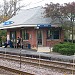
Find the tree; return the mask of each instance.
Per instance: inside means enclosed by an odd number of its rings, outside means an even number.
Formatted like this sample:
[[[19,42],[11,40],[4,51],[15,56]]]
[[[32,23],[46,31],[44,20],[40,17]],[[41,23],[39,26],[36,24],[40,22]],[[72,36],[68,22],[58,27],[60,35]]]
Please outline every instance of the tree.
[[[3,41],[4,43],[6,40],[6,32],[8,31],[4,30],[0,30],[0,47]]]
[[[51,17],[54,21],[55,18],[59,18],[59,20],[64,28],[65,28],[66,24],[65,26],[65,22],[69,21],[70,22],[70,26],[68,26],[70,30],[71,28],[72,34],[72,44],[73,42],[73,26],[75,18],[75,2],[70,2],[72,3],[65,3],[62,5],[58,4],[60,3],[53,4],[55,3],[46,4],[46,7],[44,7],[45,9],[46,17]]]
[[[16,15],[16,11],[20,10],[23,6],[19,6],[18,3],[23,0],[8,0],[10,1],[3,0],[4,2],[4,15],[6,16],[10,16],[10,17],[14,15]]]
[[[25,7],[25,5],[21,5],[20,7],[20,2],[23,0],[12,0],[6,1],[8,0],[3,0],[4,3],[1,5],[0,6],[0,22],[3,22],[7,20],[13,16],[17,14],[15,13],[18,12],[21,8]]]
[[[73,44],[73,39],[74,29],[73,31],[75,17],[75,2],[71,2],[73,3],[65,3],[61,10],[61,11],[66,18],[69,19],[71,24],[70,23],[72,34],[72,42]]]
[[[3,0],[4,3],[1,5],[0,6],[0,23],[5,21],[12,17],[12,16],[16,15],[17,10],[18,12],[23,6],[24,8],[24,5],[20,6],[19,3],[21,3],[19,2],[23,0],[11,0],[7,1],[8,0]],[[5,43],[6,37],[6,32],[8,31],[4,30],[0,30],[0,42],[4,41]]]

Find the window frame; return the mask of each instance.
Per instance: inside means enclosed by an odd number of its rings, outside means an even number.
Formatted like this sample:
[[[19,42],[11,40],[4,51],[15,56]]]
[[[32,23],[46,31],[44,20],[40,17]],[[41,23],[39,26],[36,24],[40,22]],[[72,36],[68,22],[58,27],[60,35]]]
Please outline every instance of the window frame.
[[[28,35],[27,30],[21,30],[21,33],[23,40],[29,40],[29,33]]]
[[[60,39],[60,29],[48,29],[47,32],[47,39],[51,39],[55,40]],[[58,31],[58,34],[55,34],[55,31]],[[57,37],[55,39],[54,37],[57,35]],[[51,34],[50,35],[50,33],[51,33]]]

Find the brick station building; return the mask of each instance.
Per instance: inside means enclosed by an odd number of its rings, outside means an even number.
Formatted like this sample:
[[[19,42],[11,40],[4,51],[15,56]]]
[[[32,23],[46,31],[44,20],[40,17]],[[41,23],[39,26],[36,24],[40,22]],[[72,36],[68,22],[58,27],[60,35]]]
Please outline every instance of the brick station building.
[[[26,43],[29,43],[31,46],[31,48],[36,48],[37,46],[48,47],[53,46],[58,43],[63,42],[64,38],[64,36],[62,28],[61,29],[59,21],[54,21],[50,18],[46,18],[44,13],[44,9],[41,7],[34,7],[36,8],[32,8],[20,11],[17,15],[16,13],[16,16],[15,16],[1,24],[0,25],[0,29],[6,29],[7,31],[7,40],[9,39],[13,41],[15,46],[16,46],[16,43],[17,37],[21,37],[23,40],[23,45],[25,46]]]

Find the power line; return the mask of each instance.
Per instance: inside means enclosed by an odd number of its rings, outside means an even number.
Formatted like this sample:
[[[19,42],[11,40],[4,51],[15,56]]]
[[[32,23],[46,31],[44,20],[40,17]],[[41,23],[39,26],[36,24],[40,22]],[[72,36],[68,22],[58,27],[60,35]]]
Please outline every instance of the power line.
[[[43,0],[36,2],[35,4],[45,1]]]
[[[39,1],[35,3],[32,4],[35,4],[40,3],[44,1],[45,0],[40,0],[42,1]]]
[[[25,8],[33,5],[38,4],[46,0],[41,0],[39,1],[38,1],[34,3],[30,2],[27,4],[25,5],[24,3],[25,7],[24,5]]]

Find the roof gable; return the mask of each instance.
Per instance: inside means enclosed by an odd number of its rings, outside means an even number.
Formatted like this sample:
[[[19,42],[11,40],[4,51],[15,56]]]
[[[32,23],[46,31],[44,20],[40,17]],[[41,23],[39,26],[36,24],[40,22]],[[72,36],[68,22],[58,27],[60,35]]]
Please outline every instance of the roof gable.
[[[32,26],[30,25],[36,26],[38,24],[50,24],[51,23],[51,19],[49,18],[44,17],[44,9],[41,7],[37,7],[33,8],[25,10],[20,11],[19,13],[10,19],[6,21],[8,22],[12,21],[13,23],[6,25],[5,26],[3,22],[0,26],[0,28],[7,28],[11,27],[9,28],[15,27],[19,27],[28,26]]]

